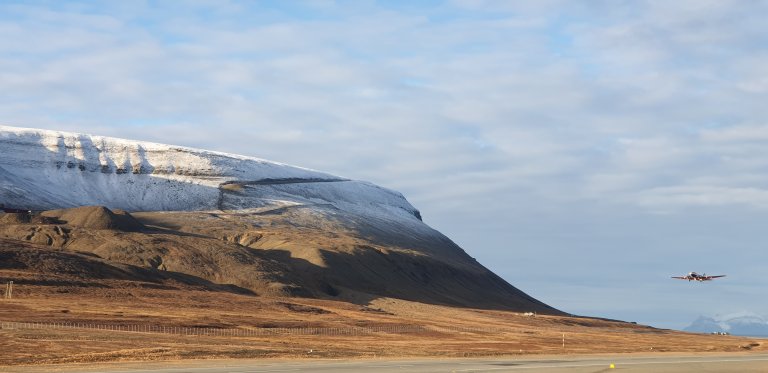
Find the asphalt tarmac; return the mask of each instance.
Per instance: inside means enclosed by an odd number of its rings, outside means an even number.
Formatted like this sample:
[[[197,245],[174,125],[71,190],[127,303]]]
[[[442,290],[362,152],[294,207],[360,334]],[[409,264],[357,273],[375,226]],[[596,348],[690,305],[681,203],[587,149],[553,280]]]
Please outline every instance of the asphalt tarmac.
[[[736,354],[722,355],[628,356],[575,357],[570,356],[539,358],[524,357],[516,358],[444,359],[420,359],[398,360],[373,359],[369,360],[318,360],[284,361],[268,360],[240,361],[235,360],[221,361],[195,361],[152,363],[120,363],[99,365],[28,367],[0,367],[0,371],[31,373],[45,372],[122,373],[258,373],[303,372],[328,373],[334,372],[397,373],[410,372],[416,373],[449,372],[461,373],[480,372],[567,372],[571,373],[594,372],[676,372],[698,372],[768,372],[768,354]]]

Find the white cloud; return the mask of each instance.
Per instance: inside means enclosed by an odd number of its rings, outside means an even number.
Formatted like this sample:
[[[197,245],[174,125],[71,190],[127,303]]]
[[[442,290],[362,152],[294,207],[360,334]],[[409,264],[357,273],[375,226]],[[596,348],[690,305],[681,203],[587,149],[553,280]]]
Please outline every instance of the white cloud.
[[[750,188],[735,188],[711,186],[676,186],[674,187],[663,187],[655,188],[643,191],[639,194],[637,202],[642,205],[647,205],[655,207],[672,208],[683,206],[721,206],[742,205],[749,208],[768,208],[768,189]]]
[[[700,132],[702,140],[706,142],[721,143],[736,142],[734,143],[740,144],[745,142],[749,143],[754,142],[763,142],[768,141],[768,125],[741,125],[737,126],[714,129],[706,129]]]

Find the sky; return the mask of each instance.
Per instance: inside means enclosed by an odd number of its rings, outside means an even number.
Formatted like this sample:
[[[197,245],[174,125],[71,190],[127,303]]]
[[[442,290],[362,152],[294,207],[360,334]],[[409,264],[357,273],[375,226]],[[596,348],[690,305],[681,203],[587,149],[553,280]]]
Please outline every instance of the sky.
[[[667,328],[683,328],[699,316],[744,312],[767,315],[768,129],[768,1],[687,0],[666,1],[495,1],[491,0],[397,1],[24,1],[0,0],[0,124],[52,129],[189,146],[254,156],[369,181],[402,192],[422,213],[425,222],[450,237],[475,258],[519,289],[565,312],[626,320]],[[729,275],[712,283],[691,283],[669,279],[692,271]]]

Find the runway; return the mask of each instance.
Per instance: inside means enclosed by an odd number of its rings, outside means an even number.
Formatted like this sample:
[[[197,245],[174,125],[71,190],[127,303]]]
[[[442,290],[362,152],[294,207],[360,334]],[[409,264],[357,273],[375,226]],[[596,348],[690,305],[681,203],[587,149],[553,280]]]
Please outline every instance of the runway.
[[[718,355],[633,356],[597,357],[582,356],[578,357],[569,356],[540,358],[523,357],[517,358],[443,359],[424,359],[392,360],[380,359],[343,361],[339,360],[317,360],[285,361],[266,360],[260,361],[198,361],[147,363],[132,363],[74,366],[19,367],[11,368],[10,372],[36,373],[40,372],[127,373],[258,373],[303,372],[326,373],[339,372],[392,373],[412,372],[417,373],[448,372],[460,373],[483,372],[564,372],[574,373],[593,372],[741,372],[768,372],[768,354],[722,354]]]

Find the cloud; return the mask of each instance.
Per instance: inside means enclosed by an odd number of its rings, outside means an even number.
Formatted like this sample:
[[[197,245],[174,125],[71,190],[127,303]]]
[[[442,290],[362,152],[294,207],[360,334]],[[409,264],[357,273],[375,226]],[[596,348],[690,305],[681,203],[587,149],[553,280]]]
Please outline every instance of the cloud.
[[[735,143],[739,145],[745,143],[763,142],[768,141],[768,125],[741,125],[724,128],[714,129],[706,129],[700,132],[701,140],[705,142],[722,143]]]
[[[663,187],[655,188],[641,192],[637,201],[640,205],[644,205],[668,208],[673,208],[681,206],[718,206],[741,205],[746,207],[761,208],[768,208],[768,189],[750,188],[733,188],[710,186],[676,186],[674,187]]]

